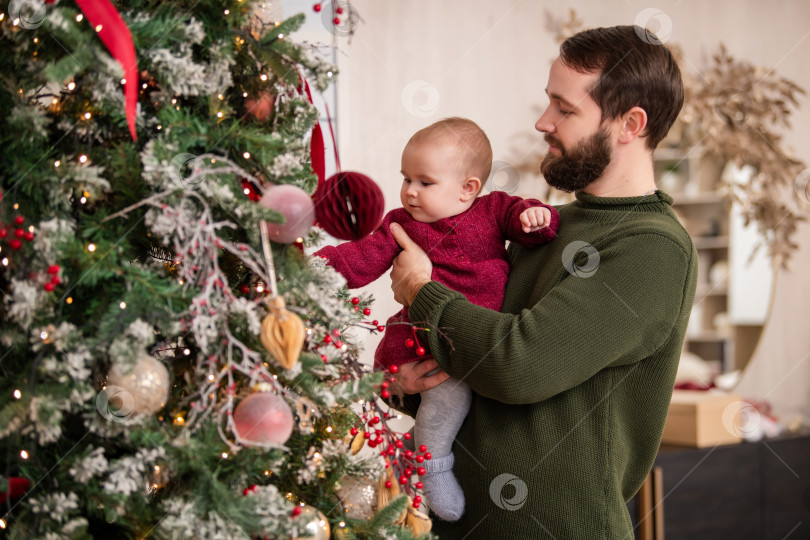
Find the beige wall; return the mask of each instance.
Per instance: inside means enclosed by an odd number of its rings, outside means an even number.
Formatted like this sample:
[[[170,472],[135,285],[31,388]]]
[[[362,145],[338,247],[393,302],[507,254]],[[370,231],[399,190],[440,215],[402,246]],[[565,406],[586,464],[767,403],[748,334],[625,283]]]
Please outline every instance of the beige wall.
[[[389,210],[398,206],[400,150],[414,131],[444,116],[457,115],[473,118],[487,131],[493,143],[494,159],[514,163],[545,146],[533,128],[539,109],[547,103],[543,92],[550,62],[556,55],[557,46],[546,26],[546,9],[553,9],[556,16],[565,17],[570,7],[575,8],[587,27],[632,23],[649,2],[625,1],[445,0],[351,0],[363,20],[350,43],[344,38],[338,39],[338,133],[343,169],[364,171],[382,186]],[[683,69],[697,75],[721,42],[727,45],[732,55],[775,69],[810,90],[810,73],[806,62],[810,41],[810,2],[799,0],[756,1],[752,0],[669,0],[652,4],[666,14],[659,20],[665,27],[671,22],[671,42],[681,46],[685,54]],[[740,389],[745,396],[770,399],[784,417],[801,412],[810,419],[810,345],[809,318],[810,282],[806,277],[810,259],[810,226],[803,227],[797,236],[801,247],[791,271],[778,273],[772,317]],[[810,162],[810,148],[801,142],[810,139],[810,110],[805,99],[786,140],[803,160]],[[395,311],[387,277],[367,289],[378,298],[372,315],[382,320]],[[537,180],[524,173],[520,194],[540,193]],[[367,358],[378,342],[373,337],[367,343]]]

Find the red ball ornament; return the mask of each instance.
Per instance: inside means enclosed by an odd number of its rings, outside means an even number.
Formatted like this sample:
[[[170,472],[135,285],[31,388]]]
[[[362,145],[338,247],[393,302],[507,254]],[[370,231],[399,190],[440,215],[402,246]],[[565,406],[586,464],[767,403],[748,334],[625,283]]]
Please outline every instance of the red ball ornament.
[[[337,8],[336,6],[335,12],[338,14],[343,14],[344,11],[343,8],[338,6]]]
[[[315,4],[313,7],[313,9],[316,13],[321,11],[322,7],[320,3],[319,4]]]
[[[27,231],[24,236],[25,240],[30,242],[31,241],[34,239],[34,233],[30,231]]]
[[[61,280],[59,276],[57,275],[55,275],[51,278],[50,283],[52,283],[54,285],[59,285],[61,282]]]
[[[53,291],[55,287],[54,284],[49,282],[50,283],[47,283],[43,286],[44,290],[48,292],[52,292]]]
[[[381,393],[381,397],[384,399],[388,399],[390,396],[390,392],[387,390],[383,390]]]
[[[19,215],[14,217],[14,222],[17,226],[24,224],[24,217]]]
[[[389,480],[385,482],[385,486],[388,490],[389,489],[392,487],[392,482]]]
[[[406,347],[408,347],[409,348],[414,346],[414,340],[409,338],[405,342]]]
[[[358,297],[354,297],[351,299],[351,303],[354,305],[356,305],[360,303],[360,299]]]
[[[344,240],[358,240],[370,234],[378,228],[384,213],[384,197],[378,185],[366,175],[356,172],[343,172],[331,176],[318,187],[313,197],[318,224],[333,237]]]
[[[305,236],[314,223],[315,215],[312,200],[304,190],[294,185],[285,184],[273,186],[266,189],[259,203],[266,208],[279,212],[285,219],[285,223],[267,223],[267,230],[271,241],[288,244],[295,242],[297,238]]]
[[[54,275],[58,273],[60,269],[59,265],[53,264],[55,265],[50,265],[47,270],[48,275],[49,274]]]
[[[246,111],[260,121],[264,121],[270,118],[274,109],[276,96],[269,92],[265,92],[260,95],[258,99],[250,98],[245,101]]]
[[[370,308],[366,308],[363,310],[363,314],[366,316],[370,315],[371,311]]]
[[[14,250],[18,250],[22,247],[22,243],[18,238],[17,240],[16,238],[9,241],[9,246]]]
[[[351,428],[350,432],[352,436],[356,436],[358,433],[358,429],[356,427],[352,427],[354,428]]]
[[[243,294],[247,294],[250,293],[250,288],[247,284],[241,286],[241,291]]]
[[[5,504],[8,498],[15,499],[21,497],[30,487],[30,482],[27,478],[17,477],[8,477],[8,492],[0,492],[0,505]]]
[[[8,233],[9,232],[5,229],[1,229],[0,232],[0,239],[4,239],[7,237]]]
[[[25,232],[24,229],[19,228],[15,230],[14,233],[17,238],[22,238],[25,236]]]
[[[339,25],[340,23],[340,19],[337,17],[336,16],[333,20],[333,22],[335,25]]]
[[[241,401],[234,411],[233,418],[237,433],[245,444],[284,444],[289,438],[293,430],[293,416],[289,406],[280,396],[267,392],[258,392],[251,395]]]
[[[295,517],[301,514],[302,510],[300,506],[297,506],[292,510],[291,514],[294,518]]]

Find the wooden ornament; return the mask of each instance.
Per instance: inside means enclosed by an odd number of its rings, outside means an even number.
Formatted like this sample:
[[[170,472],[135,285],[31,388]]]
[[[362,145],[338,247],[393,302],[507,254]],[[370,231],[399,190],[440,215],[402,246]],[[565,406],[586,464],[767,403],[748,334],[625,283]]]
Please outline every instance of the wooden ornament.
[[[288,370],[294,366],[301,352],[305,339],[305,327],[303,321],[295,314],[286,309],[284,301],[279,295],[269,300],[271,311],[262,321],[260,339],[263,345],[280,366]]]

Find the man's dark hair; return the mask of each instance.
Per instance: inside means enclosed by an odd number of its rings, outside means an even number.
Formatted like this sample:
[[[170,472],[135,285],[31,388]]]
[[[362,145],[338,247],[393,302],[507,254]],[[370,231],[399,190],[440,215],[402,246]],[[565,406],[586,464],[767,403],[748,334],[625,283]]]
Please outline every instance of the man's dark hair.
[[[641,107],[647,113],[648,121],[644,134],[648,148],[653,150],[666,135],[680,112],[684,97],[683,84],[679,68],[671,53],[654,34],[639,26],[616,26],[607,28],[599,28],[583,31],[565,40],[560,47],[560,59],[563,64],[581,73],[600,72],[599,80],[589,93],[602,110],[602,119],[615,119],[635,106]]]

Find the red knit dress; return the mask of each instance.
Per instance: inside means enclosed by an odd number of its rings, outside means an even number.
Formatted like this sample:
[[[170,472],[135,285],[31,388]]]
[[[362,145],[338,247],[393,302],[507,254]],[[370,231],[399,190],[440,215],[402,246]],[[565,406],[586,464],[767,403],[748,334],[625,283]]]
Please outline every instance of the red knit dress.
[[[470,302],[495,310],[500,310],[509,273],[509,264],[505,244],[506,239],[530,249],[555,238],[560,217],[555,209],[536,200],[510,196],[500,190],[477,198],[469,209],[460,214],[431,223],[423,223],[415,220],[402,208],[394,209],[386,215],[380,227],[372,234],[360,240],[323,248],[313,255],[326,258],[329,264],[345,277],[349,288],[363,287],[378,278],[391,268],[394,258],[402,251],[389,230],[392,223],[399,223],[411,239],[425,251],[433,264],[432,280],[439,282],[465,295]],[[414,347],[408,348],[405,343],[413,334],[406,307],[387,320],[385,334],[375,353],[375,369],[387,369],[394,364],[398,366],[420,359]],[[530,233],[523,232],[519,217],[524,210],[536,206],[546,207],[552,212],[549,227]]]

